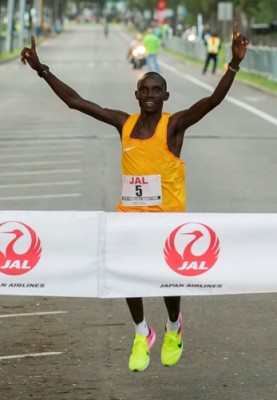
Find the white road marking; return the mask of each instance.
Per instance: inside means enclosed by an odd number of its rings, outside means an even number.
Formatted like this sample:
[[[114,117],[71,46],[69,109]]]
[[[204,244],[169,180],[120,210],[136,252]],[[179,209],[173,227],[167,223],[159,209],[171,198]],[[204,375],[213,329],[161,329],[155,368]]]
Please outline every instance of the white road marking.
[[[84,171],[81,169],[69,169],[67,170],[50,170],[36,171],[32,171],[14,172],[10,172],[0,173],[0,176],[22,176],[48,174],[55,174],[64,173],[62,174],[69,173],[80,173]]]
[[[63,352],[43,352],[41,353],[30,353],[17,355],[1,356],[0,355],[0,360],[5,360],[22,358],[35,357],[40,357],[58,355],[63,354]],[[26,313],[10,314],[6,314],[0,315],[0,318],[20,317],[33,316],[48,315],[65,314],[69,312],[65,311],[47,311],[45,312],[40,312]]]
[[[81,184],[83,182],[81,181],[63,181],[61,182],[51,182],[33,183],[14,184],[0,184],[0,187],[1,189],[6,188],[20,188],[35,187],[54,186],[61,186]]]
[[[57,134],[52,136],[38,135],[37,132],[43,132],[49,129],[48,125],[37,124],[37,126],[32,128],[36,134],[30,136],[30,129],[29,123],[26,122],[26,128],[22,128],[22,124],[17,124],[14,128],[14,132],[21,132],[14,136],[10,136],[10,131],[7,129],[11,129],[10,122],[4,120],[0,127],[0,131],[2,131],[1,141],[5,143],[16,144],[20,143],[26,147],[29,147],[29,143],[41,148],[41,144],[46,144],[50,146],[76,146],[80,147],[83,146],[83,136],[78,137],[74,136],[57,136]],[[76,130],[82,128],[79,123],[76,127]],[[73,128],[73,122],[71,122],[69,127]],[[19,130],[21,129],[26,129],[26,135],[24,130]],[[9,134],[5,135],[8,130]],[[88,135],[88,139],[91,137]],[[65,125],[65,129],[67,129]]]
[[[1,162],[0,167],[15,166],[36,165],[43,165],[62,164],[76,164],[80,163],[80,160],[62,160],[57,161],[53,160],[54,161],[33,161],[9,163],[2,163]]]
[[[1,137],[1,142],[6,145],[10,145],[14,147],[20,146],[19,149],[25,148],[29,149],[31,148],[42,149],[42,146],[46,146],[50,148],[53,147],[60,150],[67,149],[71,149],[84,148],[83,139],[73,140],[71,138],[67,138],[59,140],[57,138],[54,142],[52,138],[46,139],[31,139],[25,140],[13,138],[11,141],[9,136],[9,138]],[[9,129],[8,125],[6,129]]]
[[[241,108],[243,108],[253,114],[260,117],[261,118],[274,125],[277,125],[277,118],[275,118],[268,114],[258,109],[257,108],[247,104],[248,103],[243,102],[232,97],[227,95],[226,98],[229,102],[234,104]]]
[[[38,199],[42,199],[61,198],[65,198],[82,197],[82,194],[80,193],[70,193],[68,194],[62,194],[44,195],[38,195],[20,196],[16,196],[0,197],[0,201],[13,200],[23,200]]]
[[[56,355],[64,354],[61,352],[44,352],[40,353],[30,353],[18,355],[6,356],[0,356],[0,360],[16,359],[20,358],[37,357],[49,356]]]
[[[242,108],[255,115],[261,118],[274,125],[277,125],[277,118],[274,117],[242,101],[236,99],[228,95],[227,95],[225,99],[231,103],[236,105],[241,108]],[[162,66],[181,77],[209,91],[209,92],[213,92],[214,90],[215,89],[211,86],[194,77],[191,77],[190,75],[179,72],[176,68],[171,66],[164,62],[160,62]]]
[[[77,156],[85,154],[82,152],[64,152],[58,153],[60,152],[48,153],[36,153],[38,152],[27,153],[20,151],[22,152],[15,153],[17,152],[12,152],[12,154],[1,154],[1,151],[0,154],[0,159],[4,159],[21,158],[39,157],[43,157],[68,156]],[[12,151],[12,149],[9,149],[9,151]]]
[[[63,314],[69,313],[66,311],[47,311],[45,312],[40,312],[26,313],[8,314],[4,314],[0,315],[0,318],[19,317],[31,316],[44,315]]]

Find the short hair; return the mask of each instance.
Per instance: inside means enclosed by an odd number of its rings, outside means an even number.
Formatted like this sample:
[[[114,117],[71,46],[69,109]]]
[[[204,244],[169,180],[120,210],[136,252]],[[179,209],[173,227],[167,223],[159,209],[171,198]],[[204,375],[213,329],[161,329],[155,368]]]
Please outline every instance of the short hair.
[[[144,79],[148,77],[153,76],[158,77],[162,82],[164,86],[165,91],[167,91],[167,83],[165,79],[164,80],[163,76],[156,72],[152,71],[148,72],[147,72],[138,80],[137,85],[138,88],[139,83]]]

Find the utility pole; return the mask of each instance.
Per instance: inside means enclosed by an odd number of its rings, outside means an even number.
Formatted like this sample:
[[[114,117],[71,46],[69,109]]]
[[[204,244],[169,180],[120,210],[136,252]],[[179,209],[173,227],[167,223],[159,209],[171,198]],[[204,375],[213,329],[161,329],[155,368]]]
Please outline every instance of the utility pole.
[[[36,35],[40,36],[42,28],[43,10],[43,0],[34,0],[32,14],[32,18],[35,29]]]
[[[62,20],[62,4],[61,0],[54,0],[53,15],[53,23],[54,29],[56,33],[60,33],[61,32]]]
[[[8,0],[7,15],[8,20],[7,29],[7,33],[6,50],[11,53],[13,52],[13,41],[14,21],[14,9],[15,1],[13,0]]]
[[[44,6],[44,0],[40,0],[39,3],[40,12],[39,15],[40,23],[41,31],[42,33],[44,18],[44,12],[43,14]]]
[[[24,19],[25,12],[26,6],[26,0],[20,0],[19,9],[19,22],[20,26],[19,37],[19,41],[18,43],[20,47],[23,47],[24,43],[25,22]]]

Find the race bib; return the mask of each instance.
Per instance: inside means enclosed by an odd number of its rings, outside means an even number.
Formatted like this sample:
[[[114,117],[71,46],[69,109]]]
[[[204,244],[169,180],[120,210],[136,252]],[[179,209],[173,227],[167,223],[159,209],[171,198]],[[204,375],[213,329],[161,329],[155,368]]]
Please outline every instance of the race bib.
[[[122,196],[121,200],[123,205],[130,206],[149,206],[158,205],[162,204],[162,194],[161,179],[161,175],[130,176],[124,175],[122,177]]]

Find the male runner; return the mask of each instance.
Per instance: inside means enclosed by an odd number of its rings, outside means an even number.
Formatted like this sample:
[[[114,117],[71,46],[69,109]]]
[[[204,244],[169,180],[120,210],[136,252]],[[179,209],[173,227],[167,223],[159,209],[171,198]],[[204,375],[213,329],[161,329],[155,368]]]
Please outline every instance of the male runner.
[[[233,25],[232,58],[226,72],[211,95],[200,100],[187,109],[175,113],[171,115],[162,111],[164,102],[169,98],[166,82],[162,76],[154,72],[148,72],[138,81],[135,96],[139,103],[140,113],[131,116],[126,112],[104,108],[97,104],[83,98],[75,91],[51,73],[48,66],[40,63],[36,50],[35,38],[32,37],[31,48],[23,48],[21,55],[23,64],[27,62],[47,83],[61,100],[65,102],[70,108],[75,109],[105,123],[112,125],[118,130],[122,143],[122,200],[117,206],[117,212],[184,212],[186,205],[185,180],[185,169],[180,157],[185,131],[221,103],[230,89],[239,66],[245,55],[248,44],[248,40],[237,31],[237,23]],[[143,371],[148,365],[150,360],[149,353],[155,341],[155,333],[145,320],[142,298],[128,298],[127,303],[135,325],[135,335],[133,347],[129,360],[129,368],[133,371]],[[166,323],[164,340],[161,352],[161,360],[164,365],[171,366],[177,363],[182,353],[182,316],[180,312],[180,296],[164,298],[168,314],[168,319]],[[145,189],[144,183],[147,179],[149,199],[146,203],[141,201],[142,193]],[[133,185],[132,182],[139,182],[139,185]]]

